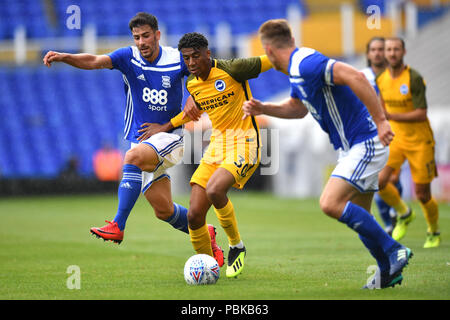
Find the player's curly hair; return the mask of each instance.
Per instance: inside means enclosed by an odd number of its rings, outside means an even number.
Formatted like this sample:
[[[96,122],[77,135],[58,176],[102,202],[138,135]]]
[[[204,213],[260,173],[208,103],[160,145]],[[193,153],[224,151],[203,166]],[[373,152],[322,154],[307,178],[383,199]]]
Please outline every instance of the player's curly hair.
[[[195,32],[190,32],[192,33],[187,33],[183,35],[178,44],[178,50],[181,51],[181,49],[186,48],[193,48],[195,49],[208,48],[208,41],[206,37],[203,34]]]

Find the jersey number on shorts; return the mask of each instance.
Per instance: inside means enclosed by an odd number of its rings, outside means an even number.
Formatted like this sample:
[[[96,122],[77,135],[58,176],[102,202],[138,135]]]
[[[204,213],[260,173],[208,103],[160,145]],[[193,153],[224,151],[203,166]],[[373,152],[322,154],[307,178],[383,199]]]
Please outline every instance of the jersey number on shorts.
[[[235,161],[234,163],[239,169],[235,171],[242,177],[246,177],[247,174],[249,170],[251,170],[255,165],[256,164],[245,163],[245,158],[239,155],[239,161],[237,162]]]

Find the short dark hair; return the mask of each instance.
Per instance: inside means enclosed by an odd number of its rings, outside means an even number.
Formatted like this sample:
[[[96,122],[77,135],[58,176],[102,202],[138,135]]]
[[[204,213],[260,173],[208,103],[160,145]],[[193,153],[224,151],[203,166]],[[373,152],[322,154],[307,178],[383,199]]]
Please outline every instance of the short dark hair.
[[[132,32],[133,28],[138,27],[145,25],[149,25],[154,31],[158,30],[158,21],[156,17],[148,13],[144,12],[138,12],[129,22],[129,27]]]
[[[182,36],[178,43],[178,50],[181,51],[181,49],[186,48],[193,48],[195,49],[208,48],[208,41],[206,37],[203,34],[195,32],[190,32],[192,33],[187,33]]]
[[[395,36],[391,37],[389,37],[384,40],[387,41],[389,40],[394,41],[400,41],[402,45],[402,48],[405,49],[405,42],[403,38]]]
[[[261,25],[258,31],[260,35],[262,41],[269,41],[273,45],[278,48],[289,47],[295,45],[294,41],[292,41],[292,32],[287,20],[283,19],[273,19],[267,21]]]

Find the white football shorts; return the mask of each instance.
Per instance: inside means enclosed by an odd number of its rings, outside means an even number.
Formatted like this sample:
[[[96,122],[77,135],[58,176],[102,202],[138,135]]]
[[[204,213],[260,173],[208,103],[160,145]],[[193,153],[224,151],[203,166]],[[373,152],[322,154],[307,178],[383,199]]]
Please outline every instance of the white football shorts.
[[[389,154],[389,147],[382,145],[378,136],[376,136],[367,140],[354,145],[350,150],[346,151],[340,150],[337,165],[330,176],[342,178],[358,189],[361,193],[378,191],[378,174],[383,169],[387,162]]]
[[[154,171],[150,172],[142,171],[142,193],[145,193],[148,188],[155,182],[161,179],[166,178],[170,179],[170,175],[167,173],[167,169],[177,164],[183,158],[184,152],[184,141],[183,136],[172,133],[161,132],[154,135],[142,142],[152,147],[156,152],[158,156],[159,162]],[[137,147],[138,143],[131,143],[131,148]]]

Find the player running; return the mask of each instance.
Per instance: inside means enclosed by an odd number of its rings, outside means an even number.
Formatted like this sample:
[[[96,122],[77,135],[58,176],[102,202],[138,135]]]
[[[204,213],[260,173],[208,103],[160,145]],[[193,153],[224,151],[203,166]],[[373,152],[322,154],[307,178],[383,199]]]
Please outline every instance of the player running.
[[[226,272],[226,277],[235,277],[241,273],[244,267],[244,258],[247,252],[239,232],[234,207],[227,195],[228,190],[233,187],[241,190],[258,166],[260,161],[260,139],[259,128],[254,117],[243,118],[242,104],[252,96],[247,79],[256,78],[260,73],[272,68],[266,56],[243,59],[220,60],[211,58],[207,40],[201,33],[186,33],[179,41],[178,47],[191,74],[186,81],[186,86],[201,112],[206,112],[212,123],[212,131],[210,143],[190,181],[192,187],[188,217],[190,238],[194,249],[197,253],[213,255],[213,249],[210,244],[206,222],[206,215],[212,204],[219,221],[227,236],[230,247]],[[185,122],[189,121],[190,117],[183,117],[182,112],[165,125],[150,125],[152,132],[169,131]]]
[[[113,221],[100,228],[93,227],[90,232],[101,238],[119,243],[123,240],[126,221],[141,191],[154,209],[156,217],[170,224],[176,229],[188,233],[187,208],[172,201],[170,178],[166,170],[178,163],[182,158],[184,150],[182,127],[178,125],[169,131],[150,137],[143,125],[147,123],[165,123],[180,112],[183,94],[182,81],[189,73],[179,51],[174,48],[159,46],[160,35],[157,18],[150,14],[141,12],[130,20],[129,25],[136,46],[121,48],[107,55],[75,54],[61,53],[49,51],[42,60],[49,68],[53,62],[62,62],[81,69],[118,69],[123,75],[126,99],[124,138],[131,142],[131,148],[126,152],[123,168],[123,176],[118,189],[118,209]],[[213,247],[215,244],[215,227],[209,226]]]
[[[289,75],[291,86],[291,97],[279,103],[264,103],[255,99],[245,102],[243,108],[245,115],[252,116],[263,114],[283,118],[304,118],[309,111],[321,127],[327,133],[334,148],[340,151],[338,163],[326,185],[320,198],[320,207],[325,214],[345,224],[358,233],[360,238],[377,262],[380,271],[376,280],[365,287],[372,288],[378,283],[381,288],[391,287],[403,280],[402,272],[412,255],[411,250],[392,239],[375,220],[370,211],[374,191],[378,190],[378,174],[388,159],[388,145],[392,139],[393,135],[374,90],[362,73],[348,65],[326,57],[315,50],[305,47],[297,48],[289,26],[285,19],[266,21],[259,29],[259,35],[264,49],[274,68]]]
[[[388,62],[388,68],[377,77],[377,82],[386,111],[386,115],[392,126],[395,136],[391,145],[389,157],[386,167],[380,172],[380,189],[379,193],[383,200],[395,209],[399,215],[396,226],[393,232],[393,237],[398,240],[404,237],[408,224],[415,219],[415,212],[401,199],[400,195],[392,184],[388,182],[390,177],[394,171],[399,169],[406,158],[410,166],[412,178],[415,184],[415,193],[418,198],[428,226],[426,240],[423,248],[439,247],[440,243],[440,234],[438,222],[439,215],[438,204],[431,194],[431,182],[437,175],[434,153],[435,142],[430,124],[427,115],[427,103],[425,93],[426,87],[422,76],[415,70],[404,64],[403,58],[406,53],[404,41],[400,38],[386,38],[385,47],[385,55]]]

